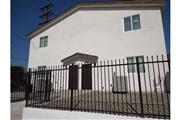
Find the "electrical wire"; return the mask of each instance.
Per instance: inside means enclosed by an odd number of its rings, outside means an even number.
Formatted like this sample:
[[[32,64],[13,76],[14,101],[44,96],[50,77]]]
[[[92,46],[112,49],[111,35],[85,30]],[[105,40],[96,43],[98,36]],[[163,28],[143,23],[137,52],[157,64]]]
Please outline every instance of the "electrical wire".
[[[21,40],[25,40],[28,41],[28,39],[22,36],[16,35],[15,34],[11,34],[11,36],[17,38]]]
[[[30,41],[26,38],[25,37],[13,34],[10,35],[13,37],[18,38],[18,40],[26,40],[28,42]],[[32,43],[31,42],[32,47],[36,49],[38,49],[38,47],[34,47],[36,46]],[[12,44],[12,41],[11,42]]]
[[[28,59],[16,57],[11,57],[11,59],[19,60],[24,61],[26,61],[27,63]]]

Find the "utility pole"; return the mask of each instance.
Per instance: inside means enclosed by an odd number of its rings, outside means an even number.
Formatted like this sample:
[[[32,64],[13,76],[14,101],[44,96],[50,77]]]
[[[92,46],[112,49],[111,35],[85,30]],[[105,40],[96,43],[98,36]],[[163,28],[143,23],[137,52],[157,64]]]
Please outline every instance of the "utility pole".
[[[53,7],[54,7],[53,3],[51,3],[39,9],[44,13],[40,16],[39,17],[44,20],[43,22],[38,25],[42,25],[50,21],[50,18],[49,18],[52,14],[53,16],[53,14],[52,10],[49,10]]]

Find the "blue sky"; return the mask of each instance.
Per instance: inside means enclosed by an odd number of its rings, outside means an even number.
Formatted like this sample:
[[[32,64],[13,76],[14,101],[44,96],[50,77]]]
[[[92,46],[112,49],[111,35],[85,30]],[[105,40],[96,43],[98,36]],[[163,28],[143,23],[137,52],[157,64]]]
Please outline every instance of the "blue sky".
[[[25,40],[27,34],[39,26],[38,24],[42,22],[40,18],[38,17],[43,13],[38,9],[45,5],[51,2],[53,2],[55,6],[52,10],[53,10],[54,14],[55,15],[51,17],[54,17],[70,7],[77,2],[89,2],[108,1],[112,1],[110,0],[11,0],[11,65],[17,65],[27,67],[28,63],[29,45],[29,41]],[[170,50],[170,0],[166,0],[165,14],[163,17],[163,21],[165,37],[167,51],[169,54]]]

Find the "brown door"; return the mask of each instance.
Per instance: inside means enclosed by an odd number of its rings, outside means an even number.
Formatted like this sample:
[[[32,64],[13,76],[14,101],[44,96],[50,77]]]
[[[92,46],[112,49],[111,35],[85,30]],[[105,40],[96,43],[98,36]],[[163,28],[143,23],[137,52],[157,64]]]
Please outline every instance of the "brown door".
[[[51,86],[51,72],[52,71],[48,70],[46,72],[46,78],[45,82],[46,80],[45,87],[45,100],[49,101],[50,100]]]
[[[91,64],[84,64],[86,65],[82,65],[82,89],[87,90],[91,90],[92,88],[92,68]]]
[[[78,89],[78,65],[73,65],[69,67],[69,88],[70,90],[77,89]]]

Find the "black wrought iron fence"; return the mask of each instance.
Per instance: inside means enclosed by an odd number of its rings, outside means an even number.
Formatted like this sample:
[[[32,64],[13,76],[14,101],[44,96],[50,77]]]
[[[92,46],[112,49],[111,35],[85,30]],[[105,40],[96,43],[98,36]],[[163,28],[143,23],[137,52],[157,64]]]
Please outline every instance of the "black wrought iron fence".
[[[18,79],[13,80],[13,78],[11,78],[11,92],[10,90],[11,94],[11,102],[16,102],[20,101],[25,100],[25,96],[26,84],[26,73],[22,72],[23,73],[17,73]]]
[[[54,109],[68,110],[79,111],[83,111],[113,114],[138,116],[145,117],[170,118],[170,62],[168,58],[163,56],[159,57],[157,56],[155,57],[133,57],[129,58],[120,60],[108,61],[102,61],[94,63],[82,64],[75,64],[67,66],[60,66],[46,67],[46,69],[39,70],[35,69],[29,69],[27,76],[27,79],[31,89],[27,89],[26,96],[26,106],[31,107]]]

